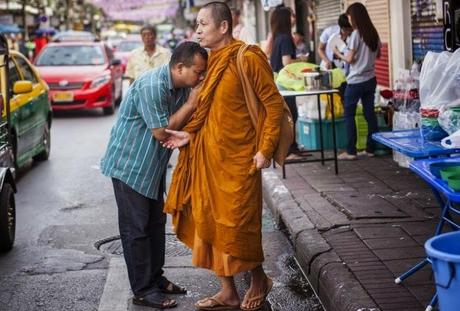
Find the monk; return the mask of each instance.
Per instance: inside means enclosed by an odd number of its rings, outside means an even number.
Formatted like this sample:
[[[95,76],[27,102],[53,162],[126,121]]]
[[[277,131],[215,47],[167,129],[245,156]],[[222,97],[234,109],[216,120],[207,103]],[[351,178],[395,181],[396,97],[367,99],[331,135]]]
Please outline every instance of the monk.
[[[189,123],[180,131],[167,131],[171,136],[163,142],[164,147],[174,148],[181,147],[179,158],[165,207],[166,212],[172,214],[174,227],[178,238],[193,250],[192,261],[195,266],[212,270],[220,278],[222,289],[213,296],[199,301],[195,305],[198,310],[223,310],[228,309],[257,310],[262,307],[273,283],[264,272],[262,265],[264,259],[262,247],[261,221],[262,217],[262,198],[261,169],[268,167],[278,142],[283,108],[283,100],[276,87],[271,69],[263,52],[255,45],[244,53],[244,68],[261,103],[262,113],[257,130],[253,126],[238,73],[236,60],[238,51],[244,43],[232,38],[232,16],[228,6],[220,2],[213,2],[202,7],[197,16],[197,38],[201,46],[210,49],[207,73],[198,100],[198,107]],[[242,302],[237,292],[233,276],[244,271],[251,271],[251,284]]]

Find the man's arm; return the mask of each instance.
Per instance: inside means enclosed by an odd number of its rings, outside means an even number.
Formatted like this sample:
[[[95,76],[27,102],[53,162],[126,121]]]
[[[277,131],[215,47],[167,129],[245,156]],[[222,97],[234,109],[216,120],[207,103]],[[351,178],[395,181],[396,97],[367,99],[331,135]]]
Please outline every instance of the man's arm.
[[[332,66],[331,62],[328,58],[326,54],[326,43],[320,42],[317,49],[318,54],[323,61],[324,61],[327,69],[330,69]]]
[[[180,130],[188,121],[193,113],[196,109],[198,100],[198,95],[201,88],[201,83],[200,85],[192,89],[188,98],[187,102],[175,113],[169,117],[168,121],[168,125],[164,127],[156,128],[152,129],[152,133],[156,140],[163,141],[167,139],[170,135],[164,130]]]

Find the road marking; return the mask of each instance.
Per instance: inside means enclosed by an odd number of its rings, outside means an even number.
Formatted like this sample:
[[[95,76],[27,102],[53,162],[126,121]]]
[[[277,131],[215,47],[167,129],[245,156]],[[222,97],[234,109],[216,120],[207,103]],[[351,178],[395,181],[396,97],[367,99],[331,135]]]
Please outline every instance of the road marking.
[[[127,274],[126,266],[123,257],[112,257],[110,261],[107,277],[103,293],[99,304],[98,311],[124,311],[128,310],[128,301],[130,297],[130,287]]]

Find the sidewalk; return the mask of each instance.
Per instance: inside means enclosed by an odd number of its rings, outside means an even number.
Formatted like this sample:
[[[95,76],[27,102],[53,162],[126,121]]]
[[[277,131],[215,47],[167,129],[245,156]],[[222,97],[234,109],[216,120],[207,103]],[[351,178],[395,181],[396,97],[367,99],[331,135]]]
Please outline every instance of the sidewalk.
[[[328,311],[403,310],[424,310],[434,292],[431,270],[429,265],[404,281],[402,285],[396,285],[393,279],[425,257],[423,244],[434,232],[440,210],[429,187],[408,169],[398,167],[390,156],[386,156],[339,163],[339,176],[334,175],[333,162],[328,162],[323,166],[319,163],[290,164],[286,166],[287,178],[283,180],[280,168],[267,170],[264,174],[264,198],[277,219],[285,224],[295,249],[296,258]]]

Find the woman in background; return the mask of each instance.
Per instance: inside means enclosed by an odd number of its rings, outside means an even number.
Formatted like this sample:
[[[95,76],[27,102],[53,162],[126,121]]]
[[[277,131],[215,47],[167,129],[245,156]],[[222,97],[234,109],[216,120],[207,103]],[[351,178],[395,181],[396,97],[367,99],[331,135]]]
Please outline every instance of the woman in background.
[[[347,86],[345,91],[344,102],[345,118],[347,133],[347,151],[341,154],[337,157],[342,160],[355,160],[357,155],[370,157],[374,156],[375,147],[375,143],[372,138],[372,134],[378,131],[377,120],[374,109],[374,99],[376,86],[377,84],[375,74],[375,59],[380,56],[380,41],[378,33],[370,18],[365,6],[358,2],[352,4],[347,8],[346,13],[353,28],[353,31],[348,41],[348,50],[345,54],[341,54],[337,49],[333,49],[336,56],[350,64],[350,69],[347,79]],[[357,103],[361,99],[364,115],[368,125],[367,149],[357,154],[356,146],[357,138],[355,118]]]
[[[272,13],[270,19],[270,23],[273,41],[270,57],[270,62],[273,72],[277,73],[285,66],[293,62],[296,58],[296,48],[292,34],[292,11],[285,7],[277,7]],[[294,124],[296,123],[298,116],[295,97],[284,98],[292,115]],[[290,150],[290,154],[295,154],[300,152],[295,138]],[[292,159],[294,155],[290,155],[287,159]],[[294,138],[295,136],[295,126],[294,128]]]

